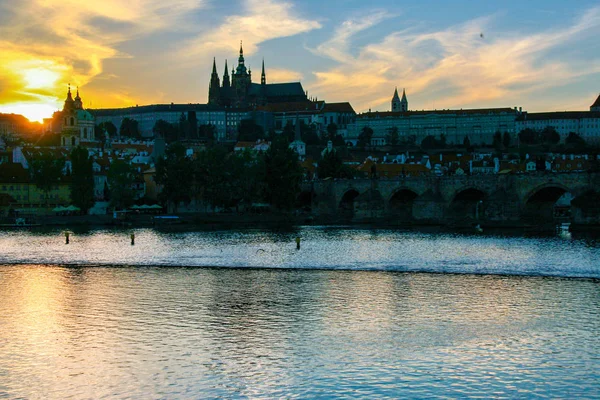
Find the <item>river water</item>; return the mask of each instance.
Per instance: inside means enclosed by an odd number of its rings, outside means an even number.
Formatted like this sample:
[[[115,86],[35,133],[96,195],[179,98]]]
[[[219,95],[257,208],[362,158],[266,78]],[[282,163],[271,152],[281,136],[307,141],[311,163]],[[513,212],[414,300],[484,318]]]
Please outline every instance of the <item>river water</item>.
[[[283,232],[260,230],[204,232],[161,232],[150,230],[72,232],[68,246],[61,231],[29,232],[0,232],[0,398],[464,398],[600,398],[600,245],[593,239],[578,239],[566,234],[542,238],[449,234],[309,227]],[[296,251],[296,236],[302,237],[301,249]],[[135,233],[135,246],[130,245],[130,234]]]

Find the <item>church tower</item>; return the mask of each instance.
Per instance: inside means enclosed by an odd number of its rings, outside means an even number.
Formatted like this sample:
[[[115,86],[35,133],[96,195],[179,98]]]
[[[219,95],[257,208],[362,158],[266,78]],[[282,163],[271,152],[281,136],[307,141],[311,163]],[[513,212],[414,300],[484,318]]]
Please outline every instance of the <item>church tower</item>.
[[[79,90],[77,86],[76,98],[75,96],[74,103],[74,108],[79,110],[83,109],[83,105],[82,100],[79,94]]]
[[[405,89],[403,89],[403,94],[402,98],[400,102],[400,111],[405,112],[409,111],[408,110],[408,101],[406,96]]]
[[[397,112],[401,111],[401,104],[397,89],[396,87],[395,90],[391,103],[391,111],[393,112]]]
[[[216,65],[216,61],[217,60],[213,59],[213,65],[210,83],[209,86],[209,95],[208,104],[219,104],[220,98],[220,80],[217,72]]]
[[[83,109],[83,104],[78,89],[75,100],[72,96],[69,83],[67,96],[62,112],[60,112],[61,124],[61,145],[65,147],[74,147],[78,145],[82,142],[95,140],[94,131],[95,122],[93,116],[87,111]]]

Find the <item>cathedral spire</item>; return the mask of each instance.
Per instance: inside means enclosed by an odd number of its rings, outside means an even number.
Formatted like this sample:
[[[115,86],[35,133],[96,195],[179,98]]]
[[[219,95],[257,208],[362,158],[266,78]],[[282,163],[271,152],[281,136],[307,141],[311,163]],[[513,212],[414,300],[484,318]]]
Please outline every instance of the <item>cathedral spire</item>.
[[[409,111],[408,110],[408,102],[406,94],[405,89],[403,89],[403,93],[402,98],[400,102],[400,111],[405,112]]]
[[[209,86],[209,104],[219,104],[220,94],[220,80],[217,72],[216,65],[216,60],[217,59],[213,58],[213,65],[210,83]]]
[[[266,85],[266,78],[265,69],[264,60],[263,58],[262,65],[261,83],[261,85]]]
[[[240,44],[240,49],[238,63],[238,70],[240,66],[244,66],[245,61],[244,58],[242,43],[241,41]]]
[[[396,86],[394,93],[391,103],[391,110],[394,112],[401,111],[401,102],[398,93],[397,87]]]
[[[226,88],[230,87],[231,85],[228,69],[227,60],[225,62],[225,66],[223,78],[223,87]]]

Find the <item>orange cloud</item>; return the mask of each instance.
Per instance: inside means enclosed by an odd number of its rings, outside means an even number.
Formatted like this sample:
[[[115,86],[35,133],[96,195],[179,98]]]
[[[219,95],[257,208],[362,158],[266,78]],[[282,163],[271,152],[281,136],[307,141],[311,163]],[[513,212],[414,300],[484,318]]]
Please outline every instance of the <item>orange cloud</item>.
[[[340,65],[324,71],[315,71],[316,82],[309,87],[311,91],[325,94],[332,101],[351,99],[356,109],[363,111],[369,108],[387,109],[395,86],[406,87],[410,97],[427,100],[427,105],[414,108],[426,108],[434,104],[438,108],[498,106],[510,106],[541,90],[563,85],[600,72],[600,56],[591,62],[579,62],[547,56],[549,52],[557,47],[574,43],[584,37],[596,37],[600,31],[600,7],[589,10],[569,27],[521,37],[500,34],[496,37],[480,34],[487,31],[491,17],[478,19],[441,31],[417,34],[406,31],[390,34],[380,42],[362,47],[357,56],[350,56],[351,52],[335,50],[349,48],[352,37],[357,33],[379,22],[383,17],[377,13],[359,23],[354,21],[347,21],[337,30],[332,38],[312,51],[316,54],[333,59]],[[581,100],[581,105],[590,101],[586,98]],[[557,106],[556,99],[549,107]]]
[[[105,60],[118,57],[129,57],[118,50],[118,45],[124,41],[177,24],[180,18],[188,11],[202,6],[202,0],[172,0],[166,8],[163,0],[104,0],[100,1],[52,0],[36,0],[28,2],[12,2],[0,5],[0,12],[4,12],[11,16],[11,25],[0,26],[0,94],[0,112],[20,112],[34,120],[51,116],[52,112],[61,106],[67,83],[77,86],[83,86],[102,73]]]

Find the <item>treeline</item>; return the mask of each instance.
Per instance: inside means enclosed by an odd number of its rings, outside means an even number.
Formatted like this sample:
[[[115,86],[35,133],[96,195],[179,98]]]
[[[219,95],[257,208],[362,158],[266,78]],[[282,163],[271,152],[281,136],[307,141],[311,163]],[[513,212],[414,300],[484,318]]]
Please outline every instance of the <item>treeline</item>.
[[[170,204],[176,212],[179,203],[188,203],[195,200],[205,204],[213,209],[224,208],[236,208],[241,205],[249,205],[253,203],[268,203],[279,210],[288,210],[294,207],[304,173],[299,163],[297,152],[291,149],[284,137],[273,141],[269,149],[263,153],[254,153],[248,150],[229,153],[222,146],[211,146],[193,155],[188,155],[184,146],[179,143],[174,143],[167,148],[165,155],[157,161],[155,181],[162,189],[160,195],[164,204]]]
[[[88,150],[79,146],[72,150],[69,165],[64,158],[55,158],[51,153],[44,153],[32,161],[30,170],[32,182],[43,192],[47,204],[51,190],[61,182],[68,182],[70,189],[70,197],[72,204],[80,208],[84,215],[95,203],[96,199],[93,172],[93,158],[89,156]],[[118,209],[127,208],[135,203],[137,196],[135,187],[136,181],[142,182],[141,172],[137,171],[125,160],[117,160],[111,164],[107,174],[107,179],[104,183],[101,200],[110,201],[111,206]]]

